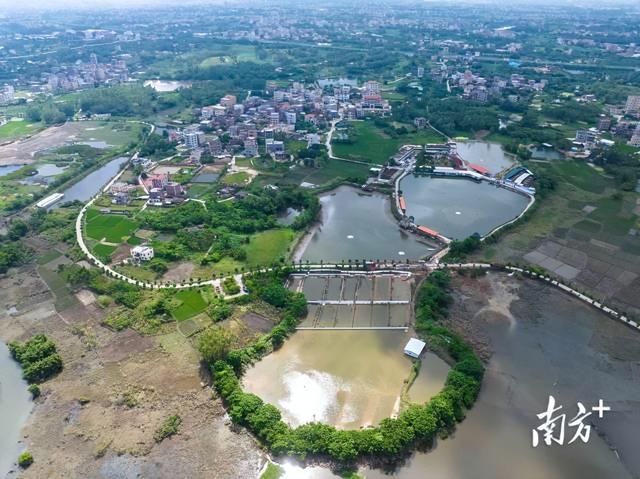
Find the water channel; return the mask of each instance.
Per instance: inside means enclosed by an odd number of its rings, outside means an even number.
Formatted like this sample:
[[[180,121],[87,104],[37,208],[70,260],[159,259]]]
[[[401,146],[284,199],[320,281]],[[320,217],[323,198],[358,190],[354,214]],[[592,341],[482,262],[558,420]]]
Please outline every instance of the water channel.
[[[11,173],[20,169],[24,165],[9,164],[11,165],[0,165],[0,177],[5,176]]]
[[[86,202],[110,181],[119,171],[121,166],[128,161],[128,157],[117,157],[95,171],[92,172],[79,181],[63,191],[65,197],[59,202],[54,204],[52,207],[53,208],[60,204],[76,200]]]
[[[20,446],[18,442],[21,436],[21,429],[29,416],[32,406],[30,394],[27,390],[27,384],[22,378],[22,372],[19,366],[11,357],[7,346],[0,340],[0,465],[0,478],[4,477],[10,471],[20,452]]]

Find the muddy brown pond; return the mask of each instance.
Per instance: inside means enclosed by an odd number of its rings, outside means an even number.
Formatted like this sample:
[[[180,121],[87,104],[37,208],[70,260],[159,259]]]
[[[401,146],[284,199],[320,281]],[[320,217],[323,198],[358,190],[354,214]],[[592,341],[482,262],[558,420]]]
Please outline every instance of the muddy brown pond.
[[[484,478],[565,479],[635,478],[640,474],[637,440],[640,427],[640,337],[633,331],[559,291],[532,281],[521,281],[491,273],[481,284],[497,300],[478,310],[459,314],[468,314],[480,332],[489,339],[493,351],[478,400],[451,437],[438,441],[433,451],[413,454],[407,462],[391,473],[367,469],[359,471],[365,478],[448,479]],[[350,374],[360,375],[367,371],[353,363],[361,353],[379,368],[393,390],[398,384],[393,378],[406,372],[396,347],[403,341],[388,338],[379,343],[375,353],[371,352],[372,343],[362,340],[365,352],[357,347],[350,349],[351,340],[340,331],[322,339],[323,332],[310,331],[289,345],[291,356],[286,359],[274,357],[269,365],[257,365],[264,371],[285,371],[288,364],[301,375],[313,370],[325,371],[329,364]],[[574,432],[568,428],[564,445],[532,447],[532,430],[541,424],[535,415],[546,409],[547,399],[551,393],[562,407],[569,421],[575,414],[578,400],[590,409],[601,397],[613,410],[601,419],[591,417],[586,423],[593,425],[588,443],[577,442],[566,445]],[[321,479],[335,477],[329,470],[318,467],[302,468],[291,461],[284,461],[285,477]],[[287,410],[290,398],[285,385],[270,385],[275,394],[268,398],[278,405],[287,417],[295,416],[295,410]],[[354,425],[378,419],[380,415],[358,416],[345,424],[338,414],[324,419],[339,425]],[[369,400],[357,400],[349,405],[347,400],[339,407],[366,410]],[[431,376],[446,375],[447,367],[432,361]],[[386,402],[385,411],[393,401],[383,394],[375,403]],[[506,296],[498,294],[506,285],[514,292]],[[258,394],[266,391],[261,386],[251,389]],[[418,380],[413,393],[421,388]]]

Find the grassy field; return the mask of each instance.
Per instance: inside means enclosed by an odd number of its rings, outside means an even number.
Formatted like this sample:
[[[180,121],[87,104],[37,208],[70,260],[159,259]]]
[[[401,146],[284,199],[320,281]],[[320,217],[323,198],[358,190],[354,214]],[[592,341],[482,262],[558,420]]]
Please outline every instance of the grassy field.
[[[307,141],[297,140],[287,140],[285,145],[286,147],[286,152],[290,154],[296,155],[300,150],[306,149],[307,145]]]
[[[118,265],[115,269],[119,272],[137,280],[151,282],[155,281],[158,277],[157,273],[139,266],[131,265]]]
[[[59,251],[55,250],[52,250],[47,252],[41,256],[38,257],[36,261],[38,265],[44,265],[55,259],[56,259],[62,255]]]
[[[269,462],[266,468],[260,477],[260,479],[276,479],[280,478],[284,474],[284,470],[280,466],[273,463]]]
[[[3,141],[10,140],[36,133],[44,128],[38,123],[29,123],[23,120],[11,121],[0,127],[0,140]]]
[[[296,167],[288,172],[280,181],[293,184],[298,184],[305,182],[320,185],[330,182],[339,178],[362,177],[366,178],[369,174],[369,166],[360,164],[337,160],[329,160],[323,167],[319,168]]]
[[[81,122],[81,127],[76,137],[78,141],[89,141],[104,142],[108,145],[118,147],[126,145],[137,140],[143,127],[139,123],[117,122],[91,121]]]
[[[224,176],[221,180],[222,183],[226,185],[243,185],[247,183],[251,175],[243,171],[239,172],[230,174]]]
[[[104,238],[107,242],[114,243],[118,243],[122,242],[124,238],[130,236],[134,233],[138,226],[136,222],[123,215],[117,215],[101,214],[98,210],[90,209],[87,213],[85,230],[87,236],[100,241]]]
[[[181,304],[170,312],[177,321],[183,321],[192,317],[206,310],[207,304],[198,290],[194,289],[189,289],[187,290],[181,290],[175,294],[174,298],[180,300]]]
[[[56,272],[51,270],[45,266],[38,266],[38,272],[47,285],[51,290],[55,296],[55,307],[57,311],[62,311],[78,304],[78,301],[68,287],[66,281]]]
[[[386,134],[372,123],[367,121],[360,121],[356,122],[350,122],[350,131],[352,143],[333,143],[333,155],[343,158],[379,164],[383,164],[398,151],[399,147],[405,144],[420,144],[443,141],[443,138],[429,130],[414,131],[396,138],[392,138]]]
[[[206,68],[214,66],[224,64],[231,63],[234,61],[231,57],[224,55],[218,56],[212,56],[207,58],[201,62],[199,66],[202,68]]]
[[[254,266],[263,265],[267,265],[277,260],[281,257],[285,257],[288,249],[295,236],[295,232],[287,227],[281,229],[277,229],[265,231],[251,236],[250,242],[245,248],[247,255],[246,264]]]
[[[103,259],[109,258],[111,255],[117,248],[116,246],[103,244],[98,242],[93,248],[93,253],[100,258]]]

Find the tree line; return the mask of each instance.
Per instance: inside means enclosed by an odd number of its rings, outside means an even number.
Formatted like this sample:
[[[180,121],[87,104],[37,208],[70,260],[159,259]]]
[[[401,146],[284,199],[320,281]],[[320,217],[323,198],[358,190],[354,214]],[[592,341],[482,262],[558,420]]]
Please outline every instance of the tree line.
[[[456,423],[463,419],[467,408],[471,407],[477,397],[485,368],[467,343],[440,323],[446,317],[451,300],[449,292],[449,274],[445,271],[436,271],[421,285],[416,305],[416,331],[421,338],[427,341],[431,348],[445,353],[455,361],[442,391],[424,404],[413,404],[399,414],[396,419],[389,418],[382,420],[378,426],[359,430],[340,430],[330,425],[315,422],[292,428],[282,420],[280,411],[274,406],[266,403],[257,395],[243,392],[239,378],[244,365],[257,359],[269,351],[269,343],[274,341],[274,332],[281,328],[285,331],[293,331],[298,318],[289,310],[291,301],[283,301],[286,295],[275,283],[275,277],[251,284],[262,298],[275,304],[285,304],[285,314],[279,325],[270,333],[242,350],[233,350],[213,362],[206,358],[211,366],[216,390],[223,400],[233,421],[247,428],[275,455],[291,455],[303,460],[308,458],[327,459],[342,465],[353,465],[357,459],[373,458],[394,461],[408,454],[416,447],[430,447],[438,434],[445,434],[453,429]]]

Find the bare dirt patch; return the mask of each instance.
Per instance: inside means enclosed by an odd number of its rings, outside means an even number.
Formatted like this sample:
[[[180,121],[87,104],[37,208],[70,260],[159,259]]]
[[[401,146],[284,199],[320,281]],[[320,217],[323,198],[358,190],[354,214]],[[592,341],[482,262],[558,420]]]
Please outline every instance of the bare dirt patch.
[[[186,281],[191,278],[194,270],[194,266],[193,263],[187,262],[182,262],[172,267],[163,275],[162,280],[165,281],[169,281],[178,283],[182,281]]]
[[[43,150],[62,146],[67,143],[75,140],[79,132],[84,131],[84,125],[77,123],[65,123],[64,125],[50,127],[43,131],[27,139],[0,146],[0,165],[15,164],[28,164],[35,161],[34,154]]]
[[[31,266],[0,279],[0,303],[12,306],[0,309],[0,339],[6,341],[25,338],[42,331],[56,342],[64,363],[63,373],[41,385],[42,394],[23,430],[25,445],[35,456],[35,463],[21,475],[26,478],[63,477],[111,478],[159,477],[220,478],[256,477],[263,459],[253,439],[245,432],[236,432],[229,427],[222,404],[213,395],[201,371],[198,355],[189,341],[177,332],[155,337],[144,337],[133,331],[114,332],[99,325],[106,312],[93,304],[80,304],[59,313],[54,310],[52,296]],[[178,434],[157,445],[153,434],[164,419],[173,414],[181,415],[182,423]]]

